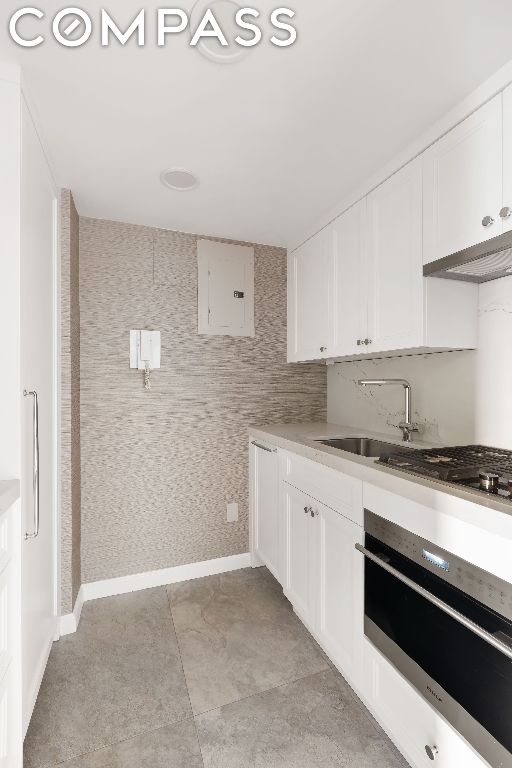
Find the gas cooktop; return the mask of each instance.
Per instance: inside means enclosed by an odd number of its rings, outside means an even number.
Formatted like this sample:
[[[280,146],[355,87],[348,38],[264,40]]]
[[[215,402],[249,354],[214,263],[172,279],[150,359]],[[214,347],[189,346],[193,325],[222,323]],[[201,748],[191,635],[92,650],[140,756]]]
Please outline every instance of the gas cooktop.
[[[494,494],[506,499],[512,500],[512,451],[476,445],[444,448],[398,450],[380,456],[378,463],[423,476],[438,479],[455,485],[469,487],[487,494]]]

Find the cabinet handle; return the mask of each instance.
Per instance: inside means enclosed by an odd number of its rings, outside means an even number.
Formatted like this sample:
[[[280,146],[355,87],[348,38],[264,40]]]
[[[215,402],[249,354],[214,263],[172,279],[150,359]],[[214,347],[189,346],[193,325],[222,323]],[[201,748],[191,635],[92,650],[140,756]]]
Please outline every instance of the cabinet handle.
[[[318,510],[313,510],[311,507],[310,509],[310,513],[312,518],[320,516]]]
[[[33,533],[25,532],[25,540],[38,538],[40,526],[40,497],[39,468],[39,418],[38,395],[36,391],[31,391],[23,390],[24,397],[33,397],[33,489],[34,511]]]
[[[512,208],[505,206],[500,211],[500,216],[502,219],[506,219],[510,217],[512,214]]]
[[[363,343],[363,341],[359,339],[358,339],[356,343],[357,343],[357,346],[361,346]]]
[[[306,506],[304,508],[304,512],[306,515],[310,511],[310,507]]]
[[[325,352],[327,349],[327,347],[323,346],[321,348],[320,346],[320,351],[323,352]]]
[[[434,746],[426,745],[425,748],[426,753],[428,757],[431,761],[434,761],[439,753],[437,746]]]
[[[482,220],[482,225],[484,228],[488,228],[492,226],[495,222],[494,218],[490,216],[485,216]]]
[[[367,346],[371,344],[372,342],[372,340],[367,338],[368,339],[365,339],[363,343]]]
[[[266,446],[256,441],[252,441],[252,443],[251,444],[257,448],[258,448],[267,452],[275,453],[278,450],[275,448],[273,449]]]

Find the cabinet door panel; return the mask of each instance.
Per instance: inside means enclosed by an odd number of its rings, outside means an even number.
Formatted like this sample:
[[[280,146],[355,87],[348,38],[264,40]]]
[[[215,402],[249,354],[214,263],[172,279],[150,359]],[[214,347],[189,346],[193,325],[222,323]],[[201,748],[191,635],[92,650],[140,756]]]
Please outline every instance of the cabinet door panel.
[[[509,86],[503,93],[503,201],[503,206],[512,210],[512,86]],[[512,228],[512,214],[502,220],[503,231],[510,231]]]
[[[320,593],[319,640],[337,666],[353,681],[357,676],[357,663],[363,635],[363,567],[362,560],[354,545],[362,539],[362,529],[351,521],[323,505],[320,509]]]
[[[314,596],[312,592],[312,581],[314,577],[314,555],[310,531],[310,525],[313,521],[309,511],[313,501],[303,493],[283,482],[283,488],[286,524],[286,573],[285,594],[301,617],[310,627],[314,622],[315,613]]]
[[[502,230],[502,222],[499,215],[502,204],[503,157],[502,152],[503,127],[502,122],[502,98],[501,93],[481,108],[428,149],[423,156],[424,180],[424,262],[429,263],[499,234]],[[481,222],[485,216],[491,216],[496,222],[487,228]]]
[[[251,448],[253,452],[253,485],[254,549],[257,556],[269,569],[279,582],[282,577],[281,570],[278,489],[278,459],[277,452],[253,446]]]
[[[368,250],[368,308],[370,345],[366,348],[368,352],[389,351],[422,346],[424,334],[423,313],[422,215],[422,175],[420,161],[413,161],[368,196],[369,245]]]
[[[289,360],[301,361],[320,359],[328,356],[328,285],[329,281],[328,268],[327,231],[321,231],[291,255],[289,266],[291,272],[289,298],[289,320],[291,324],[291,332],[289,336]]]
[[[367,311],[365,249],[364,234],[366,207],[366,199],[355,205],[332,223],[329,229],[331,260],[330,275],[332,316],[331,321],[331,329],[333,356],[340,356],[361,353],[361,346],[356,342],[367,337]]]

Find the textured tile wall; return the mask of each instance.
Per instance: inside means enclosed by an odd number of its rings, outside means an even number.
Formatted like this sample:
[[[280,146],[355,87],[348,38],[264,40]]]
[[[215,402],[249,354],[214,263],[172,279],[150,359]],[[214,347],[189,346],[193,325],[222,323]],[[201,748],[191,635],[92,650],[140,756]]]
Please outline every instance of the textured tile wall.
[[[71,193],[67,190],[62,190],[61,195],[61,444],[60,448],[61,508],[61,609],[63,614],[71,612],[81,583],[81,518],[80,439],[80,317],[79,294],[79,219]]]
[[[197,336],[197,285],[196,236],[112,222],[81,218],[80,225],[82,520],[82,579],[86,582],[245,552],[248,548],[248,471],[247,426],[252,423],[319,420],[326,419],[326,370],[324,365],[286,365],[286,251],[258,244],[255,249],[256,338],[201,337]],[[129,370],[129,330],[141,328],[162,330],[162,369],[152,374],[152,392],[144,392],[141,373]],[[226,503],[235,501],[240,505],[240,521],[234,524],[226,522]]]

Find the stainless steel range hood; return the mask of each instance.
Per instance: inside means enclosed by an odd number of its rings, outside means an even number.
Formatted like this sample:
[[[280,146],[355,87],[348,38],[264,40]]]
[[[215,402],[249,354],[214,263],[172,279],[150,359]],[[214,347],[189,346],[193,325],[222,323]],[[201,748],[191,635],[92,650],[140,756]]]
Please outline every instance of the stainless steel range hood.
[[[512,275],[512,231],[504,233],[486,241],[425,265],[423,269],[424,276],[427,276],[481,283]]]

